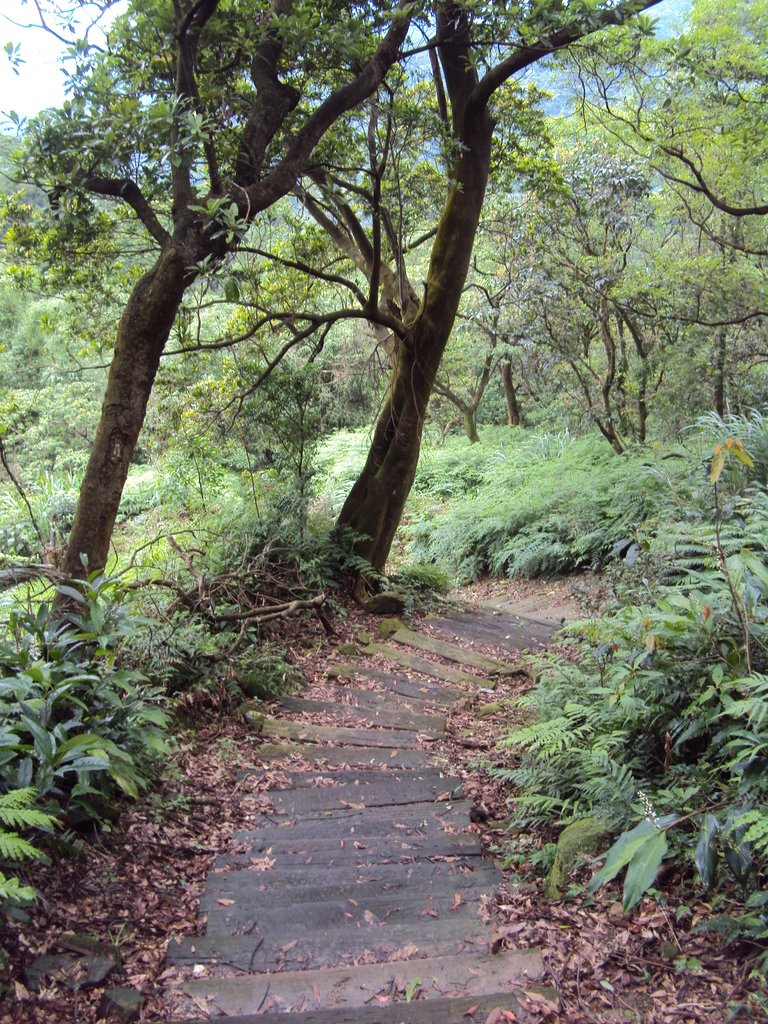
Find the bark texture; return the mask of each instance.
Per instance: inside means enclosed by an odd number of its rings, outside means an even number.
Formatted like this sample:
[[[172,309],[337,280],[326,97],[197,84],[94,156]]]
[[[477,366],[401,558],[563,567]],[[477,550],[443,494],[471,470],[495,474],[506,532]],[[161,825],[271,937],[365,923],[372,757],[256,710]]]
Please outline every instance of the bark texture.
[[[466,102],[458,126],[464,148],[455,168],[454,179],[434,242],[421,310],[399,350],[387,401],[379,417],[365,466],[344,503],[337,523],[362,536],[356,550],[378,570],[383,570],[416,472],[425,416],[439,365],[452,330],[468,268],[488,178],[493,125],[484,102],[476,106]]]
[[[184,293],[187,275],[183,251],[171,245],[160,257],[155,265],[135,286],[121,318],[100,419],[83,482],[65,561],[65,572],[74,577],[83,575],[83,559],[87,564],[87,570],[103,568],[107,561],[112,533],[130,463],[143,422],[162,353]]]
[[[517,393],[513,380],[511,363],[507,359],[501,363],[501,376],[503,387],[507,411],[507,416],[509,427],[521,426],[521,417]]]

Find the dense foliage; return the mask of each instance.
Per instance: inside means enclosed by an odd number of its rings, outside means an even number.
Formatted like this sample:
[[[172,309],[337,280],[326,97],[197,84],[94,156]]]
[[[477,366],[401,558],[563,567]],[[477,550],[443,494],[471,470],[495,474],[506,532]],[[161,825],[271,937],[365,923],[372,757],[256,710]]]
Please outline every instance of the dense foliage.
[[[571,655],[547,660],[539,684],[520,702],[531,720],[508,735],[504,743],[523,752],[519,766],[503,774],[517,786],[516,821],[538,824],[597,816],[615,833],[642,819],[612,847],[593,885],[609,881],[626,865],[624,904],[631,908],[655,881],[662,858],[673,857],[707,889],[721,889],[725,870],[749,894],[747,914],[721,923],[729,938],[767,939],[765,877],[768,824],[765,760],[768,747],[768,490],[754,478],[764,479],[766,423],[760,416],[746,421],[728,423],[755,440],[755,462],[742,442],[732,436],[714,449],[708,480],[695,476],[677,516],[671,503],[657,524],[646,524],[631,552],[632,565],[616,576],[616,602],[613,610],[568,628]],[[711,419],[703,430],[712,433]]]
[[[747,914],[719,922],[726,935],[765,941],[768,729],[768,444],[765,351],[766,237],[765,2],[667,4],[659,37],[649,17],[589,40],[483,99],[495,123],[480,227],[448,260],[428,254],[446,209],[469,194],[453,177],[472,141],[456,132],[463,106],[457,81],[496,72],[502,55],[544,35],[547,46],[616,10],[613,3],[463,4],[463,19],[443,19],[441,31],[475,32],[460,67],[392,49],[390,69],[362,103],[319,126],[316,112],[358,76],[397,21],[375,4],[340,5],[300,3],[269,21],[266,3],[208,5],[217,15],[191,43],[185,34],[207,5],[191,5],[189,23],[175,27],[169,4],[151,0],[117,19],[109,49],[72,48],[72,95],[63,109],[19,126],[21,158],[0,139],[2,243],[0,283],[0,570],[7,593],[0,637],[0,860],[0,902],[23,903],[33,895],[12,871],[69,828],[104,825],[116,796],[137,797],[151,784],[166,746],[171,711],[231,713],[245,698],[270,699],[297,685],[296,672],[264,626],[276,609],[321,597],[341,610],[345,578],[365,571],[372,586],[382,579],[353,552],[365,532],[332,528],[364,466],[376,416],[387,443],[426,438],[389,573],[410,597],[460,581],[600,569],[612,589],[613,607],[569,630],[572,657],[550,660],[521,708],[526,721],[504,741],[522,757],[506,779],[515,786],[517,825],[543,829],[594,814],[617,836],[596,885],[627,869],[624,900],[631,907],[652,884],[664,857],[725,901],[732,878],[748,896]],[[131,436],[110,564],[122,582],[95,575],[79,589],[17,586],[19,562],[60,575],[122,312],[183,235],[187,249],[174,265],[178,302],[165,319]],[[391,407],[399,372],[406,404],[418,375],[406,372],[412,338],[442,312],[433,267],[452,266],[467,261],[467,279],[443,292],[457,305],[428,410],[408,420]],[[136,301],[121,348],[130,370],[138,350]],[[275,63],[269,84],[246,65],[254,49]],[[421,5],[402,5],[430,37],[436,26]],[[286,107],[268,139],[258,118]],[[317,144],[291,163],[310,125]],[[410,485],[410,463],[385,491]],[[183,40],[190,48],[179,62],[164,59]]]

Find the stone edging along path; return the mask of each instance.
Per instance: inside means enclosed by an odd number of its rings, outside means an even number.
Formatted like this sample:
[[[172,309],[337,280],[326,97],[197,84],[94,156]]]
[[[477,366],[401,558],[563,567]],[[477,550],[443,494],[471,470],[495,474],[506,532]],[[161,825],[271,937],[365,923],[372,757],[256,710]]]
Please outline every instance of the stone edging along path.
[[[446,737],[446,712],[458,701],[518,670],[514,660],[498,660],[474,649],[475,643],[509,651],[511,656],[546,642],[573,608],[546,609],[530,599],[514,605],[487,604],[429,620],[430,632],[400,626],[383,642],[365,642],[351,664],[333,666],[321,697],[284,698],[274,716],[262,722],[264,738],[253,772],[268,772],[278,785],[266,793],[271,805],[252,830],[235,834],[230,851],[215,860],[200,907],[206,934],[169,944],[168,964],[184,970],[174,987],[176,1004],[189,1023],[217,1018],[234,1023],[295,1024],[397,1024],[462,1024],[489,1019],[535,1021],[534,1001],[554,995],[542,986],[543,966],[539,949],[493,951],[491,928],[479,911],[503,879],[469,822],[472,802],[435,752]]]

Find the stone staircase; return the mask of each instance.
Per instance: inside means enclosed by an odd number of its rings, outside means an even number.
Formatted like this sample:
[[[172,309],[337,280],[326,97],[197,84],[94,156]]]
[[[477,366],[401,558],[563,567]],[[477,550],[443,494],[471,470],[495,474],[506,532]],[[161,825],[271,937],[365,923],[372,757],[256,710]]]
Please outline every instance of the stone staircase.
[[[253,830],[234,835],[230,851],[215,861],[199,911],[206,921],[205,935],[170,943],[168,963],[186,969],[175,988],[188,1022],[220,1017],[232,1023],[363,1024],[462,1024],[489,1019],[536,1020],[535,1001],[552,994],[541,987],[543,963],[536,949],[491,951],[491,928],[482,915],[483,905],[503,879],[470,826],[471,801],[465,798],[460,779],[439,766],[435,753],[446,736],[446,712],[455,701],[517,669],[513,663],[492,658],[472,647],[491,644],[515,653],[546,642],[561,620],[530,605],[472,608],[429,621],[430,632],[399,627],[386,642],[365,643],[353,663],[333,665],[321,697],[286,697],[265,723],[255,773],[272,772],[279,785],[267,793],[272,806]]]

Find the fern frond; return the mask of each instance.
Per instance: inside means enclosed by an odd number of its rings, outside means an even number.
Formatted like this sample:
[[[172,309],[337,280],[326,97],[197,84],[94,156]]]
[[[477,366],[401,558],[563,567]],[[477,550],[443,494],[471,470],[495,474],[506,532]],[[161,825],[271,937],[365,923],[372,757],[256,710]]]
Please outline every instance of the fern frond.
[[[0,831],[0,858],[4,861],[19,861],[27,859],[41,859],[45,855],[32,844],[14,832]]]

